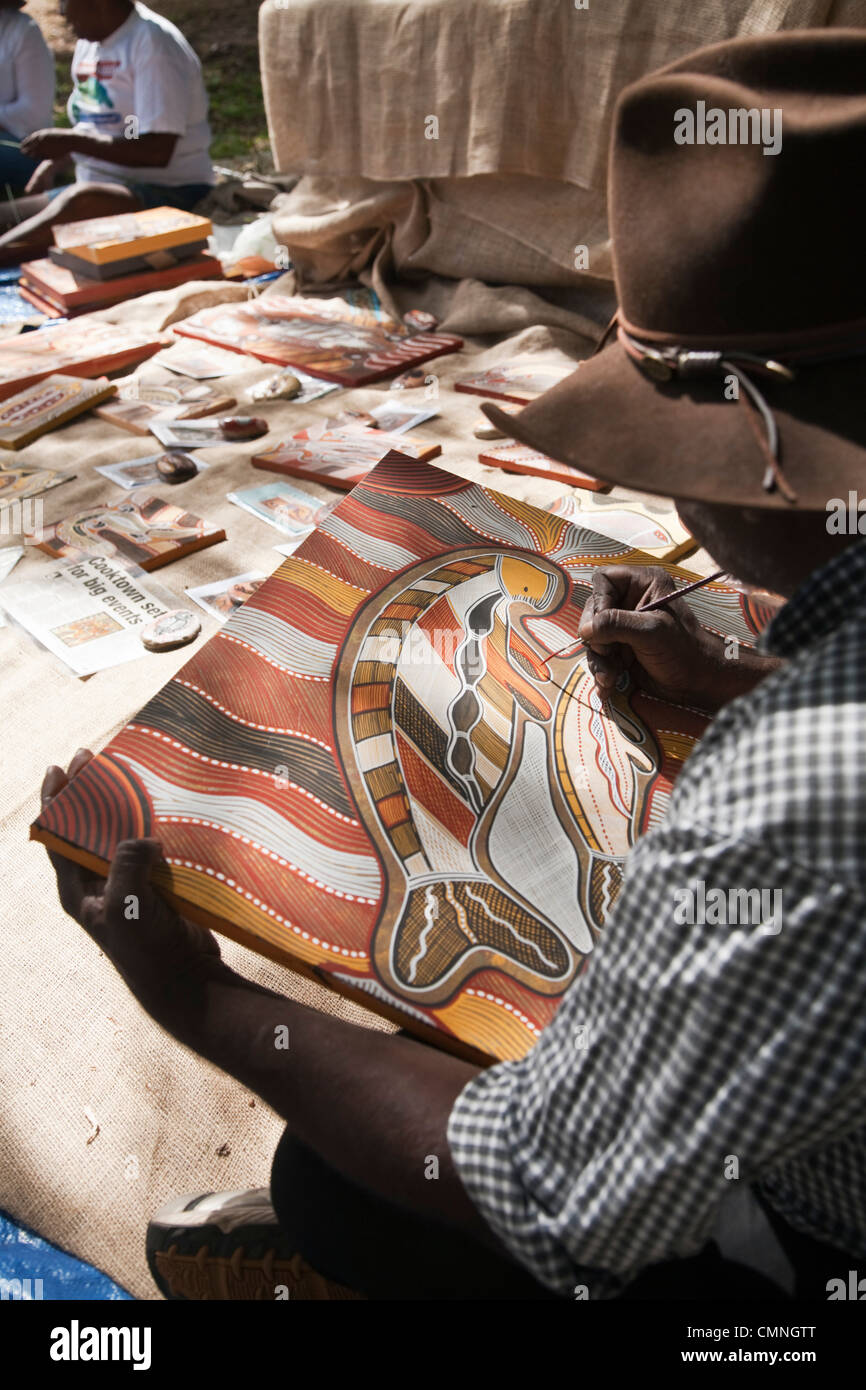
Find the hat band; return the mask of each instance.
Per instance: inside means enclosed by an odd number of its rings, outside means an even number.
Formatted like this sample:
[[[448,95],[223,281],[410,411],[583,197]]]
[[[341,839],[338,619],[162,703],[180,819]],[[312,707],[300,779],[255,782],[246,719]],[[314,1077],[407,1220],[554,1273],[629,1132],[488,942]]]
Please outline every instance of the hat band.
[[[783,332],[741,334],[724,337],[724,353],[753,352],[765,359],[771,353],[791,360],[814,363],[835,358],[866,354],[866,317],[849,322]],[[634,338],[658,348],[671,347],[698,351],[718,348],[720,335],[682,335],[642,328],[631,324],[618,308],[608,328],[618,325]]]
[[[771,358],[763,358],[758,354],[735,349],[693,349],[681,345],[660,347],[641,340],[629,332],[619,323],[616,336],[627,354],[648,377],[661,384],[675,378],[690,379],[717,372],[734,377],[742,390],[737,391],[735,399],[746,407],[748,421],[764,458],[765,466],[762,484],[767,492],[779,491],[789,503],[795,503],[798,497],[785,478],[779,458],[779,434],[776,420],[765,398],[746,370],[759,371],[790,382],[795,378],[791,369]],[[764,426],[762,434],[758,421]]]

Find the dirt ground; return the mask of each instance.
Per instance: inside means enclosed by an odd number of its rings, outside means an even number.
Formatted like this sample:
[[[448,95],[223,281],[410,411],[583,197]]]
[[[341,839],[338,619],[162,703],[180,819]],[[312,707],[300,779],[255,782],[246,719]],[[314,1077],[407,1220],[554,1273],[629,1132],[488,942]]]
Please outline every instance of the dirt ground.
[[[212,155],[216,163],[261,170],[272,168],[259,78],[257,28],[258,6],[254,0],[157,0],[149,6],[178,25],[201,59],[211,104]],[[26,11],[38,22],[58,64],[57,116],[61,121],[69,88],[69,59],[76,39],[60,15],[58,0],[29,0]]]

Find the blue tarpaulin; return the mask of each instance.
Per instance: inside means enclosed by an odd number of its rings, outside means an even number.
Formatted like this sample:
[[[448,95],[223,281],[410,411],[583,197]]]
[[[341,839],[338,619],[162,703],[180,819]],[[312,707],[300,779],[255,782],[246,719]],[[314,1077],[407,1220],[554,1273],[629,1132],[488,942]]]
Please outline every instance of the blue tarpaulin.
[[[28,1229],[17,1224],[4,1212],[0,1210],[0,1299],[90,1300],[131,1300],[132,1296],[101,1271],[65,1252]]]

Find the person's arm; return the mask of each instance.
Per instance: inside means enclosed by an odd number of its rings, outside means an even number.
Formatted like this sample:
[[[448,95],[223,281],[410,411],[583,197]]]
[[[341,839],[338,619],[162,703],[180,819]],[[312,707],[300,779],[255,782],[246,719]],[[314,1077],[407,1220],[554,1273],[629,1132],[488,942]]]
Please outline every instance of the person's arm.
[[[445,1130],[455,1098],[479,1069],[444,1052],[409,1039],[356,1026],[287,999],[245,980],[222,962],[215,937],[178,917],[150,885],[150,869],[159,859],[159,846],[151,839],[119,844],[106,882],[59,855],[51,854],[62,907],[82,925],[113,964],[141,1005],[170,1034],[254,1091],[290,1124],[295,1134],[347,1178],[412,1210],[446,1221],[498,1249],[498,1243],[466,1194],[450,1156]],[[57,766],[48,770],[41,792],[46,805],[92,757],[85,751],[75,757],[66,775]],[[424,1177],[429,1155],[438,1158],[438,1181]]]
[[[41,161],[26,184],[25,193],[29,195],[43,193],[54,187],[57,178],[68,166],[71,161],[67,158],[56,160],[46,159]]]
[[[0,104],[0,126],[19,139],[26,137],[28,133],[45,125],[51,118],[55,88],[55,76],[53,59],[38,28],[34,25],[27,28],[13,62],[16,97],[11,101]]]
[[[589,667],[603,696],[611,694],[620,676],[627,671],[646,692],[676,702],[686,703],[714,713],[731,700],[750,691],[783,662],[741,644],[732,650],[724,638],[703,628],[684,599],[662,609],[642,614],[638,607],[675,591],[677,586],[663,569],[646,566],[615,566],[596,569],[593,573],[593,589],[584,609],[578,634],[587,646]]]
[[[83,133],[73,128],[36,131],[21,143],[22,152],[33,159],[56,162],[65,160],[75,155],[99,160],[129,168],[144,167],[164,168],[169,164],[179,137],[176,133],[152,132],[128,139]]]

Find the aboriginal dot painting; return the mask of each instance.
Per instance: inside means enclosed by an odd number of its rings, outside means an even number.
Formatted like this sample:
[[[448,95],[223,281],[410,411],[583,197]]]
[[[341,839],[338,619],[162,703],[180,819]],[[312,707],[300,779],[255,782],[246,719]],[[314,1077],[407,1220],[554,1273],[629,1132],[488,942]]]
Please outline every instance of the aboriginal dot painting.
[[[477,1058],[516,1058],[528,1050],[553,1015],[568,985],[590,960],[620,889],[623,860],[633,843],[664,816],[675,777],[706,724],[701,715],[626,688],[605,705],[598,695],[576,632],[595,566],[621,562],[660,563],[607,537],[414,460],[392,455],[377,467],[38,819],[33,834],[90,867],[103,868],[121,838],[156,834],[166,856],[155,880],[187,916],[325,981],[422,1035]],[[692,605],[703,623],[741,641],[751,642],[768,615],[731,586],[696,592]]]

